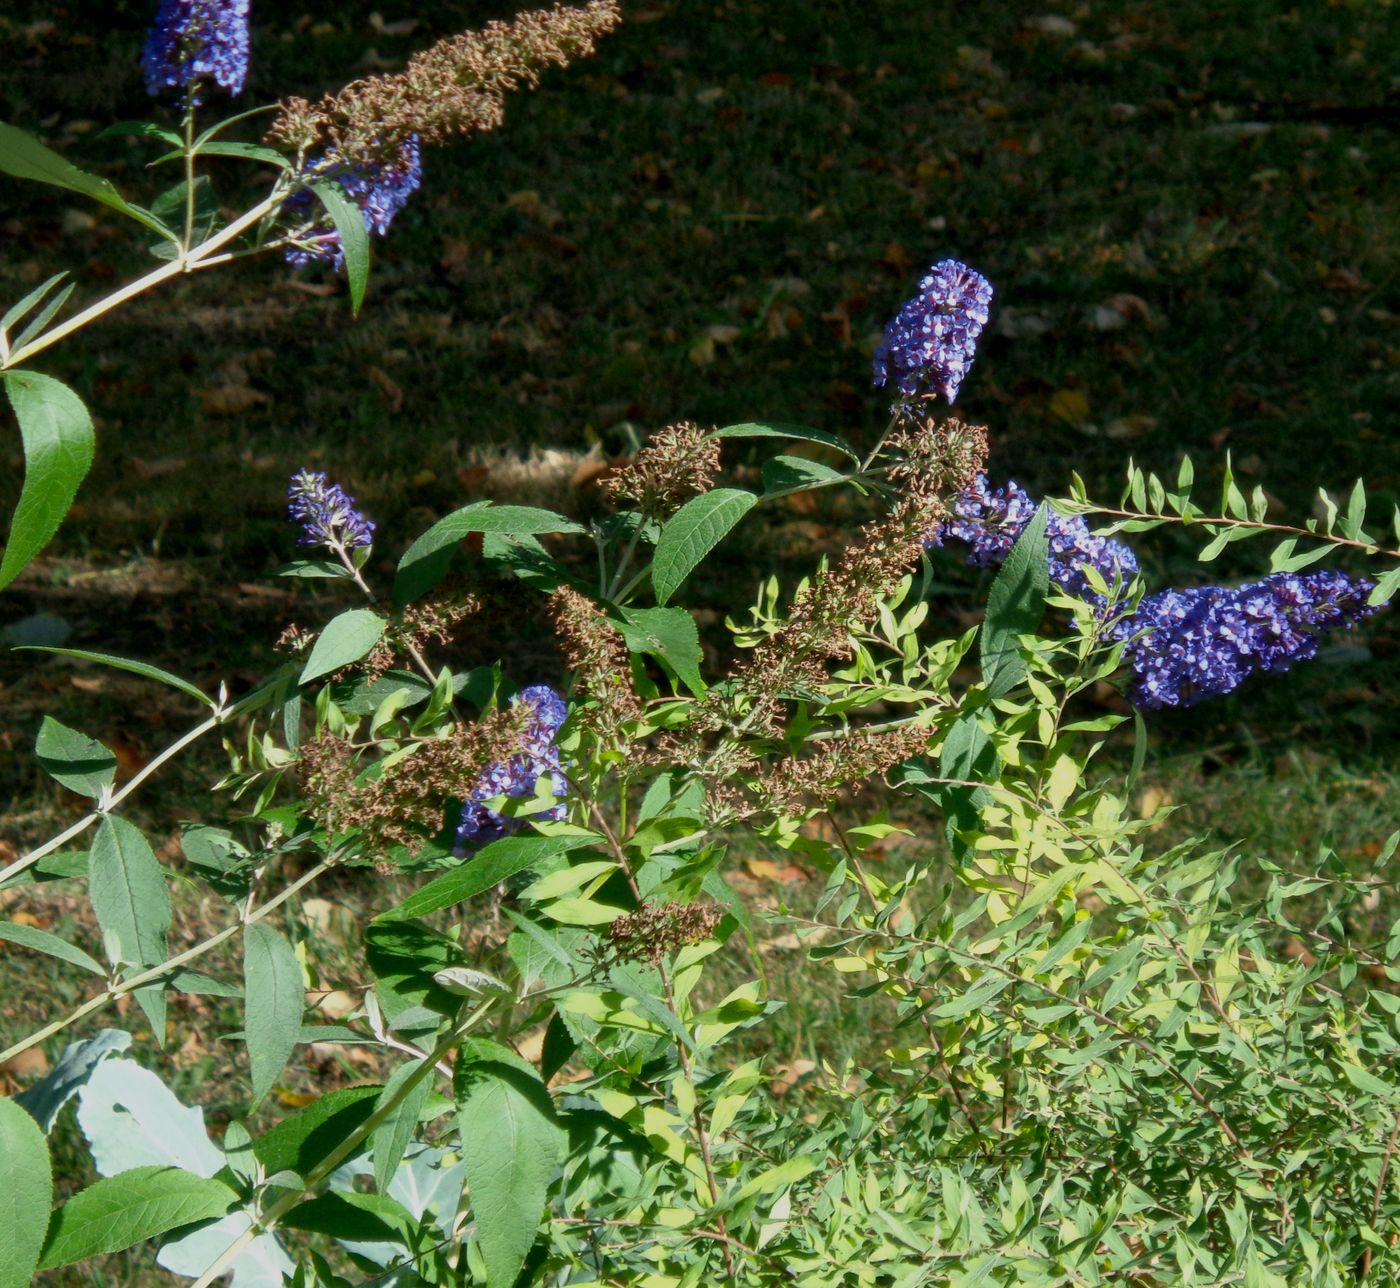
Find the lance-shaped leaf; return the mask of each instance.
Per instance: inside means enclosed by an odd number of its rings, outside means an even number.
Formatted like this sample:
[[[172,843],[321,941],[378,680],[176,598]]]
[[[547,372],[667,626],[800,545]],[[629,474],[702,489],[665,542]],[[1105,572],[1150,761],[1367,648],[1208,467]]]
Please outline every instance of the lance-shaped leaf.
[[[108,815],[101,822],[89,856],[89,897],[113,960],[127,965],[154,966],[165,960],[167,953],[167,935],[172,923],[171,904],[165,874],[148,842],[136,827],[121,817]],[[164,1038],[165,1003],[161,984],[135,990],[137,999],[150,1020],[158,1041]]]
[[[363,300],[368,281],[370,257],[369,238],[362,211],[337,182],[329,181],[311,185],[311,190],[323,205],[340,237],[353,314],[358,314]]]
[[[245,1035],[250,1057],[253,1105],[260,1103],[284,1068],[300,1037],[304,1003],[304,985],[300,963],[287,939],[265,923],[259,922],[247,926],[244,937],[245,967],[246,1023]]]
[[[511,1288],[536,1237],[562,1140],[549,1095],[535,1069],[512,1051],[489,1040],[469,1040],[460,1052],[454,1083],[463,1158],[480,1247],[487,1272],[487,1288]]]
[[[169,672],[146,663],[100,652],[46,645],[33,644],[18,647],[95,663],[121,670],[167,685],[193,698],[204,705],[213,706],[212,701],[193,684]]]
[[[386,621],[369,609],[354,609],[341,613],[330,621],[320,634],[300,675],[299,683],[303,684],[358,661],[371,651],[385,630]]]
[[[1049,549],[1047,533],[1048,509],[1043,503],[1022,531],[991,587],[981,638],[981,668],[988,693],[994,698],[1005,694],[1026,674],[1026,666],[1019,649],[1019,636],[1034,632],[1040,622],[1049,588]]]
[[[87,409],[75,393],[59,381],[32,371],[11,371],[4,374],[5,389],[19,425],[25,460],[25,478],[0,565],[0,589],[9,584],[49,542],[61,523],[91,465],[95,449],[95,435]]]
[[[35,755],[39,765],[63,786],[82,795],[97,799],[112,784],[117,764],[115,755],[105,745],[45,715],[36,741]]]
[[[60,1110],[85,1085],[103,1059],[127,1049],[132,1041],[130,1035],[122,1030],[107,1029],[99,1031],[91,1038],[74,1041],[67,1046],[50,1072],[39,1082],[16,1097],[16,1101],[32,1115],[46,1133],[50,1130]]]
[[[860,460],[858,453],[844,440],[826,431],[794,423],[780,422],[746,422],[723,427],[713,432],[712,437],[721,439],[740,438],[771,438],[804,441],[830,447],[856,462]]]
[[[650,653],[661,659],[694,694],[701,697],[706,689],[698,668],[703,656],[695,621],[689,612],[679,607],[663,608],[622,608],[624,623],[621,629],[629,651]]]
[[[746,490],[721,488],[694,497],[666,522],[658,539],[651,570],[653,587],[658,604],[663,605],[701,561],[756,503],[757,498]]]
[[[101,1180],[73,1196],[54,1215],[38,1268],[45,1270],[63,1266],[100,1254],[120,1251],[178,1227],[224,1215],[238,1200],[237,1194],[221,1182],[172,1167],[152,1166],[135,1168]]]
[[[35,1120],[12,1100],[0,1098],[0,1174],[4,1179],[0,1187],[0,1288],[28,1288],[35,1269],[48,1227],[52,1197],[52,1175],[47,1141]]]
[[[83,194],[137,221],[171,241],[178,241],[177,235],[147,211],[125,200],[108,180],[87,173],[74,166],[59,154],[24,132],[8,124],[0,123],[0,170],[17,178],[48,184]]]

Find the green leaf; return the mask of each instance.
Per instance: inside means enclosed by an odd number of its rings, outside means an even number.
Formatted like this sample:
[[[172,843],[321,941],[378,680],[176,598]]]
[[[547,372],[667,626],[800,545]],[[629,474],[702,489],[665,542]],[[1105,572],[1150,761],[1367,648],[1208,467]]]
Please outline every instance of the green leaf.
[[[424,1076],[402,1099],[388,1117],[375,1128],[370,1139],[377,1192],[386,1193],[416,1128],[420,1111],[433,1085],[432,1078]],[[389,1102],[420,1068],[423,1061],[415,1060],[398,1067],[386,1083],[376,1108]]]
[[[622,632],[629,651],[650,653],[661,659],[696,696],[703,696],[706,689],[698,668],[703,656],[695,620],[688,611],[679,607],[637,609],[624,607],[621,611],[623,617]]]
[[[159,126],[155,122],[134,120],[114,122],[93,137],[100,139],[111,137],[146,137],[160,140],[173,147],[183,147],[183,141],[179,134]]]
[[[62,785],[79,794],[96,799],[112,785],[117,764],[116,758],[106,746],[46,715],[36,740],[35,755],[39,765]]]
[[[1049,548],[1047,536],[1048,509],[1043,503],[1022,531],[991,587],[981,637],[981,668],[989,696],[996,697],[1005,694],[1025,675],[1026,667],[1019,650],[1018,636],[1035,632],[1040,622],[1049,588]]]
[[[121,1251],[173,1229],[224,1215],[238,1200],[237,1194],[219,1180],[200,1177],[176,1167],[138,1167],[104,1179],[72,1196],[54,1215],[39,1265],[40,1270],[54,1269],[104,1253]]]
[[[18,178],[53,185],[83,194],[133,219],[172,241],[179,240],[175,234],[147,211],[126,201],[109,181],[79,170],[60,155],[24,132],[8,124],[0,123],[0,171]]]
[[[357,203],[350,199],[337,181],[311,184],[311,190],[320,201],[340,236],[353,314],[358,315],[368,282],[370,250],[368,233],[363,213]]]
[[[0,1175],[5,1179],[0,1188],[0,1288],[27,1288],[35,1271],[49,1222],[52,1197],[52,1175],[47,1142],[35,1119],[11,1099],[0,1097]]]
[[[857,452],[841,438],[825,431],[793,423],[779,422],[749,422],[726,426],[715,431],[711,436],[715,438],[773,438],[806,441],[830,447],[843,454],[853,461],[859,463],[860,458]]]
[[[780,455],[765,462],[762,467],[762,478],[765,495],[837,481],[845,477],[840,471],[821,463],[787,455]]]
[[[142,662],[93,651],[41,645],[25,645],[20,648],[93,662],[131,673],[162,683],[179,691],[207,706],[214,706],[213,702],[192,683],[160,668]]]
[[[261,1102],[287,1063],[299,1039],[304,1008],[304,988],[302,971],[295,952],[285,937],[264,922],[247,925],[244,936],[244,969],[246,1008],[245,1038],[250,1056],[253,1108]]]
[[[1400,567],[1388,571],[1378,579],[1376,585],[1368,597],[1368,605],[1379,606],[1386,604],[1400,589]]]
[[[476,1038],[463,1044],[454,1080],[462,1154],[480,1246],[487,1273],[487,1288],[511,1288],[535,1239],[563,1139],[550,1098],[535,1069],[510,1050],[491,1041]]]
[[[1344,1062],[1342,1066],[1342,1071],[1347,1079],[1358,1091],[1390,1100],[1400,1099],[1400,1085],[1385,1081],[1360,1066]]]
[[[755,504],[757,499],[751,492],[735,489],[717,489],[693,498],[665,523],[658,539],[651,571],[657,604],[664,604],[690,573]]]
[[[9,584],[47,544],[60,525],[92,463],[95,447],[93,426],[85,405],[71,389],[53,378],[29,371],[4,372],[5,388],[19,424],[25,459],[25,478],[0,565],[0,589]]]
[[[254,1142],[254,1153],[268,1175],[290,1170],[304,1177],[350,1134],[361,1126],[373,1111],[382,1088],[376,1085],[340,1089],[330,1092],[269,1130]]]
[[[434,524],[408,548],[400,560],[393,590],[395,604],[407,603],[432,587],[445,572],[458,545],[468,535],[474,533],[496,533],[518,536],[558,533],[579,534],[587,531],[578,524],[550,511],[539,508],[478,502],[448,514]]]
[[[70,283],[62,293],[43,310],[36,321],[32,323],[12,343],[7,338],[11,328],[41,303],[60,282],[69,275],[66,271],[55,274],[26,295],[0,317],[0,340],[9,346],[0,350],[7,357],[10,350],[17,349],[33,334],[37,334],[71,294],[74,284]]]
[[[518,836],[502,838],[483,847],[474,858],[434,879],[402,903],[378,915],[374,921],[383,922],[417,918],[450,906],[487,891],[509,876],[568,852],[588,845],[598,838],[590,836]]]
[[[31,1114],[45,1132],[50,1131],[59,1112],[87,1082],[104,1057],[128,1049],[131,1036],[123,1030],[105,1029],[97,1032],[93,1037],[72,1042],[65,1048],[53,1067],[43,1079],[18,1095],[14,1100]]]
[[[252,160],[272,165],[282,169],[290,169],[290,164],[285,156],[273,149],[254,143],[231,141],[216,141],[196,145],[196,155],[209,155],[233,157]]]
[[[145,837],[135,826],[119,816],[103,817],[89,856],[89,894],[100,926],[119,962],[147,967],[161,963],[166,957],[166,937],[171,925],[171,906],[164,872]]]
[[[387,624],[383,618],[369,609],[354,609],[343,612],[331,620],[319,635],[299,678],[299,684],[303,684],[358,661],[370,652],[383,634]]]
[[[84,951],[53,934],[33,927],[8,923],[0,923],[0,941],[8,941],[64,960],[100,976],[105,976],[106,972],[100,964]]]
[[[76,283],[69,283],[53,297],[49,300],[35,317],[29,321],[15,337],[12,343],[12,350],[18,350],[43,333],[49,324],[62,309],[75,290]]]
[[[286,1227],[356,1242],[389,1242],[406,1244],[408,1237],[417,1224],[402,1204],[384,1194],[363,1194],[352,1192],[330,1192],[304,1202],[291,1209],[280,1221]]]

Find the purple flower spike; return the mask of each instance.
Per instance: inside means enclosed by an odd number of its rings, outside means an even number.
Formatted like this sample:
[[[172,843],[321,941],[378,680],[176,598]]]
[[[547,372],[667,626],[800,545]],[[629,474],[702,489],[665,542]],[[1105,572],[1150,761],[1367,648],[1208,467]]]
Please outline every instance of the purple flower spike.
[[[506,836],[518,828],[518,822],[485,805],[485,801],[500,795],[516,798],[532,797],[540,777],[548,776],[556,804],[537,817],[561,821],[566,815],[567,783],[553,742],[568,713],[563,699],[550,687],[542,685],[524,688],[512,698],[512,707],[525,710],[525,722],[519,752],[501,764],[492,765],[482,772],[464,805],[456,837],[456,853],[461,854]]]
[[[1330,570],[1306,574],[1276,573],[1234,589],[1211,586],[1159,592],[1143,600],[1135,613],[1116,625],[1117,638],[1129,641],[1123,655],[1135,674],[1128,694],[1139,708],[1183,707],[1231,692],[1257,671],[1286,671],[1296,661],[1316,657],[1321,632],[1338,627],[1348,628],[1376,611],[1366,602],[1374,583]]]
[[[985,277],[957,260],[947,259],[936,263],[919,283],[919,295],[905,303],[895,318],[886,325],[883,339],[874,356],[874,385],[883,386],[893,377],[900,392],[908,396],[926,395],[930,390],[952,404],[975,355],[976,343],[988,319],[993,289]]]
[[[290,520],[302,523],[302,531],[297,544],[306,547],[323,545],[334,550],[350,550],[370,545],[376,525],[354,507],[354,500],[337,484],[330,484],[325,473],[303,470],[292,477],[288,491],[288,512]]]
[[[992,566],[1004,561],[1037,508],[1029,494],[1012,480],[1000,489],[991,490],[985,474],[979,474],[972,484],[955,498],[952,507],[954,517],[941,524],[929,543],[940,546],[950,538],[968,545],[967,562],[977,566]],[[1083,516],[1063,516],[1051,511],[1046,528],[1050,550],[1050,580],[1060,591],[1096,605],[1104,613],[1111,607],[1092,586],[1085,570],[1093,568],[1108,586],[1126,585],[1140,569],[1134,552],[1123,543],[1092,534]]]
[[[182,95],[186,104],[193,107],[201,102],[200,85],[210,80],[232,94],[238,94],[245,84],[249,59],[248,0],[162,0],[143,52],[142,65],[148,93],[154,97],[176,94]]]
[[[338,182],[348,196],[359,205],[368,232],[382,237],[422,182],[421,152],[417,136],[413,136],[402,145],[392,159],[387,161],[367,159],[357,163],[321,158],[308,162],[302,176],[313,183],[330,179]],[[319,224],[316,229],[301,238],[302,245],[287,248],[286,259],[297,268],[316,263],[330,263],[339,271],[345,262],[339,233],[327,224]],[[293,195],[285,205],[289,211],[310,211],[314,198],[303,190]]]

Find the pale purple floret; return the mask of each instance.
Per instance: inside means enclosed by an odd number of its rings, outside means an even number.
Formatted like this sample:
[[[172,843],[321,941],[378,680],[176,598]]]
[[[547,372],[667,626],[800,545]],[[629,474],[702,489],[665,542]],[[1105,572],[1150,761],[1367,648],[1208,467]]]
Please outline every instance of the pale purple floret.
[[[979,474],[972,484],[955,498],[952,504],[953,517],[934,530],[930,545],[942,545],[951,538],[968,545],[967,561],[979,567],[1003,563],[1038,507],[1028,493],[1013,481],[993,491],[985,474]],[[1093,588],[1085,570],[1094,569],[1109,588],[1126,586],[1140,569],[1132,549],[1120,542],[1093,534],[1083,516],[1063,516],[1051,511],[1047,524],[1050,580],[1060,591],[1092,603],[1102,611],[1109,607],[1104,596]]]
[[[556,804],[534,817],[562,821],[568,809],[564,798],[568,787],[553,740],[567,715],[567,705],[550,686],[540,685],[524,688],[512,698],[512,708],[523,708],[526,714],[519,752],[503,763],[492,765],[482,772],[464,804],[457,832],[455,852],[460,855],[512,833],[520,823],[483,803],[495,797],[527,798],[533,796],[539,779],[547,776]]]
[[[301,523],[302,529],[297,544],[307,547],[323,545],[331,549],[351,550],[370,545],[376,527],[364,514],[355,508],[354,499],[337,484],[330,483],[325,473],[303,470],[292,477],[288,491],[288,513],[291,520]]]
[[[1207,587],[1163,591],[1143,599],[1135,613],[1116,625],[1115,637],[1128,641],[1123,657],[1134,673],[1128,696],[1143,709],[1187,706],[1229,693],[1256,671],[1282,671],[1317,654],[1320,634],[1328,629],[1350,627],[1376,610],[1366,602],[1374,583],[1331,570],[1302,574],[1279,572],[1237,588]]]
[[[249,0],[162,0],[154,25],[148,35],[141,58],[147,92],[156,97],[179,93],[187,105],[194,106],[201,102],[200,87],[211,81],[232,94],[238,94],[245,84],[249,59]]]
[[[946,259],[934,264],[919,284],[919,294],[905,303],[895,318],[886,325],[883,339],[874,356],[874,384],[882,387],[892,378],[903,395],[915,396],[933,391],[952,405],[974,357],[977,341],[987,322],[993,289],[984,276],[956,260]]]
[[[319,158],[309,162],[303,169],[303,178],[313,182],[333,180],[359,205],[368,233],[384,237],[395,218],[422,183],[421,151],[417,135],[402,143],[392,161],[366,160],[353,164],[343,160]],[[299,238],[300,244],[286,250],[286,260],[298,268],[317,263],[328,263],[339,269],[345,265],[340,233],[323,220],[313,229]],[[310,211],[315,200],[309,192],[301,191],[291,197],[284,206],[289,212]]]

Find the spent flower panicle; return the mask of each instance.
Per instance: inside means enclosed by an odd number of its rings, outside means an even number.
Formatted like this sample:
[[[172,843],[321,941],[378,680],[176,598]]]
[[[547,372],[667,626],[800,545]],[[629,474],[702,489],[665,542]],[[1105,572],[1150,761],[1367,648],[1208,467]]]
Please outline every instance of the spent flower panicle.
[[[382,237],[422,182],[421,149],[417,136],[411,136],[382,157],[348,161],[332,153],[305,163],[301,175],[307,183],[335,181],[360,208],[367,232]],[[322,215],[297,236],[286,252],[287,261],[299,268],[315,262],[329,263],[339,270],[345,264],[340,234]],[[312,210],[314,197],[303,188],[288,199],[283,210],[294,215]]]
[[[615,501],[632,500],[648,518],[665,519],[692,496],[709,489],[719,471],[720,443],[691,422],[682,422],[658,431],[627,463],[603,480],[604,491]]]
[[[210,80],[233,95],[241,91],[247,78],[249,55],[249,0],[163,0],[143,50],[142,65],[148,93],[157,98],[172,93],[182,95],[187,106],[199,105],[202,85]]]
[[[1142,600],[1135,613],[1115,625],[1116,638],[1127,641],[1124,657],[1134,673],[1128,695],[1143,709],[1185,706],[1230,693],[1256,671],[1285,671],[1296,661],[1316,657],[1321,632],[1339,627],[1348,628],[1376,611],[1366,602],[1374,583],[1332,570],[1304,574],[1280,572],[1233,589],[1213,586],[1161,591]]]
[[[568,788],[554,740],[567,715],[567,705],[550,686],[538,685],[525,688],[512,698],[511,712],[520,722],[516,752],[502,760],[491,764],[482,771],[463,806],[456,837],[457,850],[460,854],[503,837],[515,829],[517,822],[484,803],[497,796],[524,798],[533,795],[540,777],[548,777],[556,803],[539,817],[556,820],[563,819],[568,809],[563,799]]]
[[[482,30],[449,37],[414,55],[403,72],[361,79],[313,103],[297,97],[285,100],[267,137],[303,157],[314,152],[343,159],[347,165],[380,160],[414,136],[431,145],[454,136],[495,129],[503,120],[505,95],[521,85],[536,85],[541,68],[592,55],[597,39],[617,25],[621,16],[615,0],[597,0],[578,8],[564,6],[523,14],[508,23],[493,21]]]
[[[367,546],[372,542],[375,525],[355,507],[354,499],[337,484],[330,483],[325,472],[303,470],[292,477],[288,491],[288,513],[291,520],[301,523],[302,531],[297,543],[305,547],[323,545],[335,551],[346,551]]]
[[[895,318],[886,325],[883,339],[874,356],[874,384],[882,387],[893,379],[900,393],[909,397],[940,395],[951,405],[974,358],[978,339],[987,322],[993,289],[985,277],[961,262],[947,258],[933,265],[919,284],[919,294],[905,303]]]
[[[952,538],[968,545],[967,562],[976,566],[993,566],[1005,560],[1037,509],[1036,504],[1026,490],[1012,480],[1002,488],[992,489],[985,474],[980,474],[952,503],[953,516],[938,527],[929,544],[940,546]],[[1046,525],[1050,551],[1050,579],[1058,589],[1107,611],[1113,607],[1092,585],[1085,570],[1094,569],[1107,586],[1126,585],[1140,569],[1135,554],[1126,544],[1093,534],[1083,516],[1063,516],[1051,511]]]

